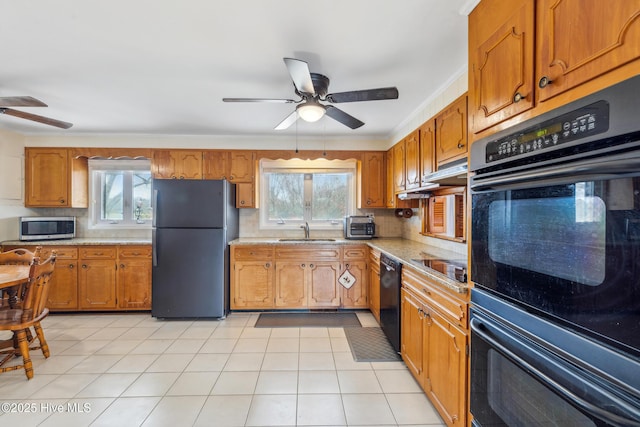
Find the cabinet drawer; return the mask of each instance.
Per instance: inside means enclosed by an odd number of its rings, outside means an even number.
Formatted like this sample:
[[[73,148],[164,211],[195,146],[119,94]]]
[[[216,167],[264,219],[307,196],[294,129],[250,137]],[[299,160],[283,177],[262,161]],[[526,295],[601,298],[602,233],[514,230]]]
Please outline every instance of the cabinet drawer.
[[[118,257],[122,259],[123,258],[151,258],[152,254],[152,249],[150,245],[138,246],[130,246],[120,246],[118,249]]]
[[[379,264],[380,258],[380,251],[379,251],[375,249],[370,249],[369,256],[369,261],[376,264]]]
[[[52,251],[56,250],[56,259],[78,259],[78,252],[77,248],[71,247],[62,246],[56,247],[44,247],[43,245],[41,252],[41,257],[43,260],[48,258],[52,252]]]
[[[117,251],[116,247],[108,246],[98,246],[94,247],[80,247],[80,259],[115,259]]]
[[[427,278],[406,268],[402,269],[402,286],[423,297],[429,307],[436,310],[442,315],[454,323],[467,329],[468,320],[468,316],[467,312],[468,304],[448,294],[446,290],[442,289],[436,284],[431,284]]]
[[[259,259],[263,260],[268,259],[272,259],[273,255],[273,247],[265,245],[266,246],[234,246],[233,251],[233,260],[255,260]]]
[[[277,260],[288,259],[299,260],[299,261],[312,259],[317,260],[339,260],[341,256],[341,247],[310,245],[303,244],[305,245],[296,245],[276,246],[275,255]]]
[[[343,250],[343,260],[366,260],[368,246],[354,246],[346,245]]]

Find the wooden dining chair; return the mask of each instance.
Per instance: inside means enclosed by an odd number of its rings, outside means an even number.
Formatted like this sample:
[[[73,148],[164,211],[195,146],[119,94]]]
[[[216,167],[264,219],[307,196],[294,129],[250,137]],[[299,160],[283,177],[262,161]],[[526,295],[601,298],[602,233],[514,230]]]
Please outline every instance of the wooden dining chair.
[[[42,246],[37,246],[34,252],[21,248],[0,252],[0,265],[30,265],[35,257],[39,257]],[[20,299],[24,296],[24,286],[21,285],[11,290],[3,289],[0,301],[0,309],[2,308],[9,307],[10,299],[14,298],[11,304],[19,303]]]
[[[49,348],[44,336],[40,322],[48,315],[49,311],[46,305],[50,282],[55,267],[56,255],[53,251],[51,256],[42,263],[39,257],[34,257],[30,270],[28,281],[25,286],[24,297],[18,307],[0,310],[0,331],[5,330],[14,332],[17,343],[17,348],[2,351],[3,357],[0,361],[0,373],[11,371],[23,368],[28,379],[33,378],[33,368],[29,353],[30,345],[28,336],[30,327],[34,327],[39,344],[31,349],[41,349],[46,359],[50,356]],[[5,366],[16,354],[16,349],[22,358],[22,363],[17,365]]]

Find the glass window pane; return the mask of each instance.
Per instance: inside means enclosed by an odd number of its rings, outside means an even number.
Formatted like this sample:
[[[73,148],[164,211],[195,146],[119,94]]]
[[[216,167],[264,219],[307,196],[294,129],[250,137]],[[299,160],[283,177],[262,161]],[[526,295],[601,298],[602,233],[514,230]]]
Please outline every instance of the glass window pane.
[[[144,220],[152,220],[151,199],[151,172],[138,172],[134,171],[132,180],[133,188],[133,201],[132,205],[133,211],[133,219],[137,221]]]
[[[348,175],[344,173],[325,173],[321,174],[313,174],[312,220],[335,220],[340,219],[347,215],[348,203]]]
[[[118,171],[106,171],[102,173],[102,189],[101,212],[101,219],[109,221],[118,221],[124,219],[124,204],[123,181],[123,173]]]
[[[304,215],[304,175],[297,173],[268,173],[269,186],[268,209],[268,219],[276,221],[279,220],[302,220]]]

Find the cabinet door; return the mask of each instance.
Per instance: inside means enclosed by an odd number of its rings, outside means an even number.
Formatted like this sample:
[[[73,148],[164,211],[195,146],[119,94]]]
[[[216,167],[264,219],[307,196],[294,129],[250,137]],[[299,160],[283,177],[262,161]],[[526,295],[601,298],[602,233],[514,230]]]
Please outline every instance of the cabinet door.
[[[423,124],[419,129],[420,161],[420,170],[421,178],[420,186],[427,185],[428,181],[424,178],[435,171],[435,136],[436,134],[435,119],[431,119]]]
[[[366,261],[347,261],[344,266],[355,278],[355,283],[348,289],[344,288],[341,284],[337,285],[341,288],[341,308],[369,308],[368,295],[368,274]]]
[[[206,179],[216,180],[223,179],[228,179],[229,161],[229,155],[228,151],[216,150],[214,151],[205,151],[203,154],[203,178]]]
[[[370,253],[369,262],[369,308],[373,315],[379,323],[380,319],[380,274],[379,265],[380,253],[372,250]]]
[[[53,312],[57,311],[74,310],[78,310],[78,277],[77,273],[78,261],[75,259],[57,259],[53,275],[51,279],[50,286],[47,298],[47,307]]]
[[[254,179],[254,153],[251,151],[231,151],[230,155],[229,180],[235,183],[251,183]]]
[[[415,296],[403,288],[401,291],[401,322],[402,326],[401,333],[401,355],[407,366],[418,382],[422,385],[424,377],[423,358],[425,352],[423,348],[423,323],[422,304]]]
[[[308,303],[308,308],[329,307],[340,307],[340,293],[338,279],[340,264],[339,262],[316,261],[310,261],[305,269],[307,269]]]
[[[274,273],[273,262],[266,260],[258,260],[254,261],[236,261],[233,267],[231,289],[232,294],[231,309],[262,309],[274,307]]]
[[[478,5],[470,15],[469,20],[470,111],[472,132],[477,133],[491,126],[530,109],[534,106],[534,31],[535,25],[534,0],[520,0],[518,4],[511,1],[507,7],[503,1],[485,1]],[[569,37],[574,38],[574,31],[563,31]]]
[[[420,186],[420,180],[421,176],[420,169],[420,151],[419,130],[415,130],[405,138],[405,169],[406,183],[405,187],[407,190],[417,188]]]
[[[393,153],[393,172],[394,192],[404,191],[406,188],[405,159],[406,158],[405,141],[403,140],[396,144],[392,147]]]
[[[117,278],[118,288],[118,307],[122,309],[134,309],[147,310],[151,309],[151,277],[152,273],[151,252],[151,246],[120,246],[118,249],[118,274]]]
[[[236,208],[253,208],[257,207],[255,200],[255,188],[254,183],[240,183],[236,185]]]
[[[640,0],[543,0],[538,2],[537,41],[538,59],[537,63],[538,97],[540,101],[544,101],[566,90],[570,89],[598,76],[622,66],[640,57]],[[544,86],[543,77],[552,83]]]
[[[47,148],[25,148],[25,154],[26,158],[25,183],[26,192],[25,197],[25,206],[30,207],[61,207],[70,206],[69,194],[70,186],[69,158],[67,149]]]
[[[467,355],[468,335],[457,328],[433,310],[426,318],[428,333],[428,340],[431,351],[426,351],[424,387],[431,401],[449,426],[466,426]]]
[[[307,308],[307,289],[305,277],[306,275],[307,263],[303,262],[287,261],[277,261],[275,271],[275,306],[279,308]]]
[[[153,154],[153,162],[155,173],[153,178],[174,179],[202,179],[202,152],[195,150],[156,150]]]
[[[361,182],[362,193],[360,202],[362,208],[385,208],[385,202],[384,194],[385,188],[385,174],[384,153],[366,152],[362,161]]]
[[[467,96],[465,95],[456,100],[436,117],[436,142],[435,147],[436,161],[439,166],[451,161],[466,157],[468,149],[467,140]]]
[[[116,269],[115,260],[90,259],[92,260],[81,259],[78,274],[79,300],[79,309],[86,309],[94,310],[114,309],[117,307],[116,302]]]
[[[394,162],[393,147],[386,152],[386,170],[385,193],[385,208],[395,208],[396,204],[395,188],[394,186],[395,182],[394,177]]]

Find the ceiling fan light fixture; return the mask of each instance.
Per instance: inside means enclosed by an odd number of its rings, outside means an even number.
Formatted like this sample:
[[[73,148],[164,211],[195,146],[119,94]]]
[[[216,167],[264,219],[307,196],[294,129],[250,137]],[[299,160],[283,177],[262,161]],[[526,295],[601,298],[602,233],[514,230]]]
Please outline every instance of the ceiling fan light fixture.
[[[304,121],[309,122],[315,122],[322,118],[326,111],[324,106],[316,102],[309,101],[303,104],[298,105],[296,109],[298,114]]]

